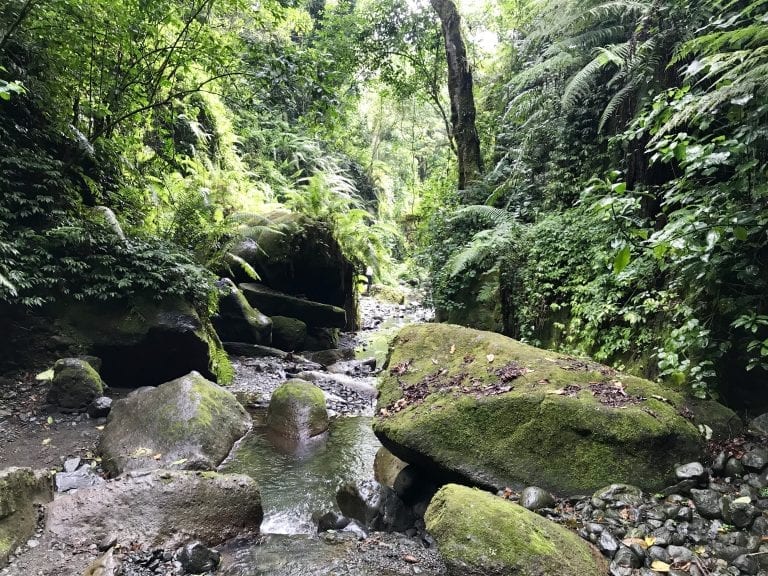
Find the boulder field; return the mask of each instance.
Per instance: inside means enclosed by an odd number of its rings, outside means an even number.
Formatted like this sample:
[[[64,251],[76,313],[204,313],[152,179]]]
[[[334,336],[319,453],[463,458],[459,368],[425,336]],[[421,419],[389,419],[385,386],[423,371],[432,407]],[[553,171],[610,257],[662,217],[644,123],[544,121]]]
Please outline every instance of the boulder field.
[[[729,410],[714,402],[694,402],[679,392],[591,361],[538,349],[498,334],[443,324],[415,324],[404,327],[393,341],[381,385],[374,430],[384,446],[400,459],[434,471],[445,479],[498,489],[510,486],[537,485],[559,494],[587,493],[614,482],[631,483],[647,490],[659,490],[673,481],[675,464],[700,459],[703,448],[703,431],[725,434],[730,424],[737,430],[740,420]]]

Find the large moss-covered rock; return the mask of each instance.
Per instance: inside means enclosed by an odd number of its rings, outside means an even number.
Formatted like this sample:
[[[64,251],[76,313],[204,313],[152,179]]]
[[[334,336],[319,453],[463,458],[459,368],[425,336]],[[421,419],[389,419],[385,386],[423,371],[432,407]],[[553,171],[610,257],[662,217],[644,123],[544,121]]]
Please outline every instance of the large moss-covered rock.
[[[343,254],[328,225],[299,214],[289,212],[282,209],[268,213],[254,222],[253,234],[232,248],[232,252],[245,261],[258,273],[264,284],[278,291],[342,308],[346,311],[346,325],[338,326],[350,330],[356,329],[358,320],[357,297],[354,281],[355,275],[354,266]],[[234,264],[235,281],[250,282],[250,275]],[[316,326],[336,326],[329,324],[316,323],[300,316],[294,316]],[[265,314],[292,315],[282,312],[270,312],[256,304]]]
[[[427,530],[436,540],[438,548],[448,567],[448,576],[603,576],[608,573],[608,567],[598,551],[569,530],[504,499],[482,491],[450,483],[439,490],[430,503],[425,516]]]
[[[251,423],[250,416],[231,393],[204,378],[199,373],[193,372],[185,376],[153,388],[146,387],[132,392],[128,397],[114,402],[99,446],[105,468],[113,475],[128,470],[168,467],[187,469],[213,469],[227,456],[235,442],[249,430]]]
[[[291,351],[295,351],[302,350],[306,341],[307,331],[307,327],[305,323],[295,318],[280,316],[272,316],[273,330],[273,345],[280,350]]]
[[[53,497],[53,487],[50,477],[44,472],[37,472],[27,468],[10,468],[0,471],[0,568],[6,564],[11,553],[34,534],[38,520],[37,506],[51,501]]]
[[[293,379],[286,382],[276,389],[271,398],[267,416],[267,425],[270,430],[282,437],[296,440],[314,437],[328,430],[329,423],[324,394],[320,388],[308,382],[298,379]]]
[[[560,493],[586,493],[612,482],[631,483],[653,491],[674,481],[674,463],[697,460],[701,456],[702,442],[696,424],[706,424],[704,415],[694,424],[685,418],[687,400],[680,394],[648,381],[621,374],[603,365],[534,348],[498,334],[443,324],[420,324],[404,327],[392,344],[388,367],[382,382],[374,429],[384,446],[401,459],[475,484],[495,487],[535,485]]]
[[[84,409],[97,398],[102,396],[104,392],[104,384],[97,371],[86,360],[75,358],[59,359],[54,366],[54,375],[48,395],[48,402],[57,407],[67,410],[77,410]]]
[[[212,318],[213,325],[221,340],[227,342],[241,342],[265,345],[269,345],[272,340],[272,320],[258,310],[253,308],[242,293],[229,278],[224,278],[216,283],[219,298],[218,311]]]
[[[263,515],[259,490],[254,480],[244,475],[180,471],[156,470],[146,474],[130,474],[108,482],[59,497],[49,506],[46,528],[58,541],[75,546],[100,542],[106,538],[115,538],[119,544],[140,546],[148,548],[163,547],[169,550],[190,540],[200,540],[209,546],[218,544],[245,531],[258,531]]]
[[[130,305],[110,304],[81,304],[69,306],[60,321],[72,335],[78,346],[102,359],[101,376],[109,386],[134,388],[161,384],[195,370],[210,379],[217,379],[212,369],[220,345],[211,326],[203,322],[191,304],[180,298],[157,301],[148,298],[133,300]]]

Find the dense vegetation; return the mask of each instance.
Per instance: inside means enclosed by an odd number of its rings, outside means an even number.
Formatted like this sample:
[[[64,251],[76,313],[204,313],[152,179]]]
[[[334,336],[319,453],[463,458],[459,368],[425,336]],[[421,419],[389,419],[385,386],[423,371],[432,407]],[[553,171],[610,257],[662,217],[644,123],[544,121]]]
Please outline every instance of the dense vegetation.
[[[7,306],[38,307],[60,299],[97,300],[129,299],[140,293],[183,294],[210,308],[212,272],[227,268],[229,244],[275,202],[329,222],[346,253],[362,272],[369,263],[384,282],[428,271],[433,301],[441,317],[483,327],[690,386],[697,394],[750,390],[747,381],[763,384],[768,363],[768,187],[766,183],[768,34],[767,1],[711,0],[490,0],[481,6],[459,4],[475,92],[477,132],[482,148],[470,178],[456,166],[462,138],[451,94],[439,8],[400,0],[270,1],[256,5],[235,0],[122,0],[105,5],[95,0],[10,0],[0,10],[0,301]]]

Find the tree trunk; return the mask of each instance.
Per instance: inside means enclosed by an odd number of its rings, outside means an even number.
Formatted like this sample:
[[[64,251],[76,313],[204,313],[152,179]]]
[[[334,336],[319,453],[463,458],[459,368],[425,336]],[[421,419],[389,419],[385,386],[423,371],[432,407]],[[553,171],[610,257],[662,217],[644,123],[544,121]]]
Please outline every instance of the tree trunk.
[[[442,25],[448,68],[448,85],[451,107],[451,119],[452,135],[455,142],[458,162],[459,178],[458,186],[460,190],[466,189],[467,185],[479,177],[483,169],[479,139],[475,124],[476,111],[473,94],[473,80],[460,28],[460,17],[453,0],[430,0],[432,7],[437,13]]]

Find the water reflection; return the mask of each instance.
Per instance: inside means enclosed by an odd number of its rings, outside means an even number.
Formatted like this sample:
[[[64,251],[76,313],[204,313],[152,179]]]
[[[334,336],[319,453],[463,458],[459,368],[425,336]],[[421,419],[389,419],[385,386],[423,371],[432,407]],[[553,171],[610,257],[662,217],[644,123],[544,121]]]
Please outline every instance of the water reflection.
[[[261,528],[261,533],[288,534],[310,534],[316,532],[311,517],[313,511],[324,511],[335,507],[335,493],[338,485],[345,481],[370,479],[373,475],[373,462],[375,453],[380,445],[371,429],[371,417],[349,417],[332,420],[327,436],[315,439],[295,450],[291,446],[272,441],[264,428],[256,429],[242,441],[234,456],[222,465],[222,472],[245,474],[255,479],[260,486],[265,516]]]

